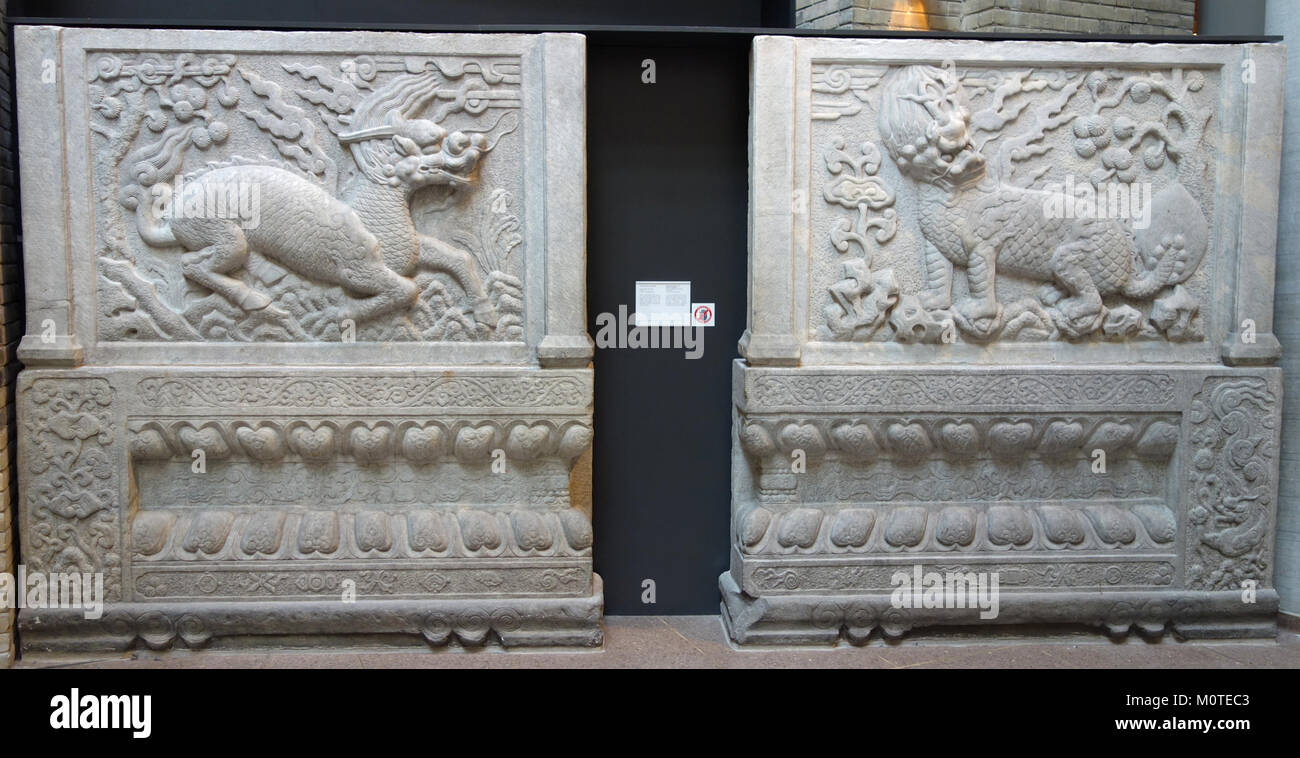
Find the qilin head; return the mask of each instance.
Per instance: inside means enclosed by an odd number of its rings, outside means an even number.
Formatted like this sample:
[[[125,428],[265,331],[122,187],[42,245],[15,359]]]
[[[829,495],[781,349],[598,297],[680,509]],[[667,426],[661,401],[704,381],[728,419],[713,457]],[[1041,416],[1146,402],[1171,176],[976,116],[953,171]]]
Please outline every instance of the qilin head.
[[[435,69],[403,75],[376,91],[357,106],[351,121],[352,130],[339,135],[340,142],[349,148],[358,167],[372,182],[413,190],[436,185],[462,186],[473,183],[479,162],[501,136],[513,129],[513,118],[505,129],[497,130],[508,120],[504,117],[486,131],[449,130],[433,120],[418,117],[437,96],[437,89],[443,78]]]
[[[883,81],[883,96],[878,119],[878,128],[887,151],[903,174],[915,180],[950,189],[962,187],[979,181],[984,176],[985,160],[972,146],[970,138],[970,108],[955,72],[951,66],[943,68],[917,64],[889,69]]]

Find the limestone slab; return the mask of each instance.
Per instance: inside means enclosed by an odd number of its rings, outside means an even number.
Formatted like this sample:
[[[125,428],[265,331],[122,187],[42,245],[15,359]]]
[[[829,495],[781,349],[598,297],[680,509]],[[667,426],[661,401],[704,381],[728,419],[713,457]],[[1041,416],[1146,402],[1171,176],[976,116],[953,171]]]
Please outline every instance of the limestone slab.
[[[749,316],[734,373],[732,568],[721,579],[724,619],[734,639],[755,644],[860,642],[931,626],[1083,623],[1116,635],[1271,636],[1278,600],[1273,585],[1281,384],[1272,320],[1283,50],[1277,45],[1214,45],[758,38],[752,47]],[[1000,612],[986,619],[975,606],[913,606],[898,599],[899,574],[999,578]]]
[[[750,320],[740,350],[754,364],[984,363],[1271,362],[1279,355],[1271,324],[1280,141],[1282,47],[1275,45],[1185,45],[1039,42],[835,40],[758,37],[753,48],[751,102]],[[1060,208],[1060,196],[1074,191],[1076,209]],[[1101,207],[1084,210],[1085,187]]]
[[[600,645],[602,589],[591,567],[591,516],[571,505],[569,471],[591,441],[591,342],[585,332],[585,50],[581,35],[462,35],[111,30],[20,27],[16,38],[28,315],[18,392],[22,559],[30,571],[103,572],[108,606],[100,620],[71,609],[25,609],[18,620],[28,649],[61,649],[424,641],[433,645]]]

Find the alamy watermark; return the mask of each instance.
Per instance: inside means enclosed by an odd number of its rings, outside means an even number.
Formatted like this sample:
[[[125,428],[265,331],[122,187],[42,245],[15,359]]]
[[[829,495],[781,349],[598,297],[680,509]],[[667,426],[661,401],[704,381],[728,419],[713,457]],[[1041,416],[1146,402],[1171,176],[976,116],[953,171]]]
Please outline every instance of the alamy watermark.
[[[891,604],[894,608],[907,609],[932,609],[936,608],[953,609],[976,608],[980,609],[979,619],[986,620],[997,618],[999,611],[999,577],[997,572],[924,572],[921,565],[915,564],[910,571],[896,571],[891,577],[891,585],[895,588],[891,594]]]
[[[684,357],[690,361],[702,357],[704,345],[704,328],[699,326],[667,325],[659,323],[652,325],[637,325],[637,314],[629,312],[628,305],[619,305],[619,314],[604,312],[597,314],[595,321],[597,329],[594,339],[596,347],[603,349],[656,349],[665,348],[685,350]]]
[[[86,619],[96,620],[102,617],[104,605],[104,576],[102,572],[27,572],[26,566],[19,564],[16,574],[0,572],[0,608],[35,609],[56,609],[60,608],[81,609]]]
[[[244,229],[256,229],[260,224],[261,191],[259,182],[225,182],[212,180],[196,183],[187,190],[186,183],[183,176],[177,176],[172,183],[161,182],[151,186],[153,216],[159,219],[223,219],[236,220]]]
[[[1072,175],[1067,175],[1064,183],[1048,183],[1044,188],[1043,213],[1046,218],[1057,219],[1120,219],[1131,220],[1134,229],[1145,229],[1150,226],[1152,210],[1152,187],[1150,183],[1103,182],[1095,186],[1088,182],[1076,183]]]
[[[151,695],[103,695],[81,694],[78,688],[71,688],[69,695],[58,695],[52,698],[50,703],[51,711],[49,722],[52,729],[130,729],[134,738],[146,739],[152,734],[151,717]]]

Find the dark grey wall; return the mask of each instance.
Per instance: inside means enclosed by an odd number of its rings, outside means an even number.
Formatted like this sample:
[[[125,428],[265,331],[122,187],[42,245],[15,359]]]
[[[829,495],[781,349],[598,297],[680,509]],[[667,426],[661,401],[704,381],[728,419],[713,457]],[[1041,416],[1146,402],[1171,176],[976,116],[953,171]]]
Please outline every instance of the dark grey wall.
[[[1265,33],[1265,8],[1269,0],[1199,0],[1197,4],[1197,34],[1215,36],[1257,36]],[[1294,0],[1271,0],[1274,3],[1292,7],[1291,12],[1300,13],[1300,4]]]
[[[394,29],[445,26],[502,25],[560,25],[787,27],[793,25],[793,0],[622,0],[613,3],[608,0],[379,0],[348,2],[337,0],[224,0],[214,3],[167,0],[9,0],[10,18],[108,20],[134,24],[153,20],[159,25],[192,25],[206,21],[221,26],[292,27],[324,28],[330,26],[386,27]]]

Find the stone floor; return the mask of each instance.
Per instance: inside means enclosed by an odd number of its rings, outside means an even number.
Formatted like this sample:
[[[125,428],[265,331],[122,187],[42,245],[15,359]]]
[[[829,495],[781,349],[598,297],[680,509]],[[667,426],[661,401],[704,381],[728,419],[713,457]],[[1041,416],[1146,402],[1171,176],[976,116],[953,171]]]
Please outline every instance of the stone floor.
[[[860,649],[846,645],[831,649],[736,649],[729,644],[717,616],[615,616],[606,618],[606,643],[603,651],[545,652],[452,649],[433,653],[420,649],[241,652],[214,651],[157,653],[146,651],[107,656],[28,655],[17,663],[20,668],[72,667],[85,668],[697,668],[1251,668],[1300,668],[1300,634],[1282,629],[1276,641],[1179,643],[1168,638],[1152,644],[1135,637],[1118,644],[1098,635],[1084,634],[1017,640],[916,641],[890,645],[875,640]]]

